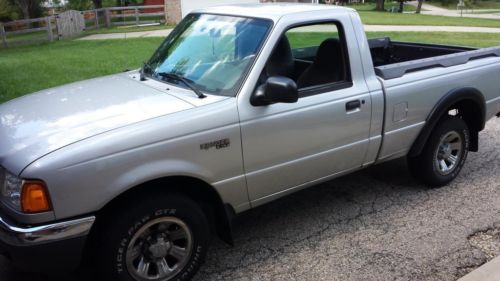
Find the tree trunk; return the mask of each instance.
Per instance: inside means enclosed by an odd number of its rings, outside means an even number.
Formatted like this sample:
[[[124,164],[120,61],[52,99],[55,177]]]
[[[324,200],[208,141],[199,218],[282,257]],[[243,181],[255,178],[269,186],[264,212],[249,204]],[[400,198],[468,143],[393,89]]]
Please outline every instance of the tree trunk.
[[[416,10],[416,14],[420,14],[423,2],[423,0],[418,0],[418,4]]]
[[[384,0],[377,0],[376,5],[376,10],[379,11],[385,11]]]
[[[24,20],[25,19],[29,19],[31,18],[30,15],[29,9],[27,7],[23,7],[22,9],[21,7],[21,11],[23,15]]]
[[[30,5],[29,1],[23,0],[19,0],[14,2],[16,3],[16,4],[22,13],[24,19],[30,19]]]
[[[94,8],[97,9],[102,8],[102,0],[92,0],[93,4],[94,4]]]

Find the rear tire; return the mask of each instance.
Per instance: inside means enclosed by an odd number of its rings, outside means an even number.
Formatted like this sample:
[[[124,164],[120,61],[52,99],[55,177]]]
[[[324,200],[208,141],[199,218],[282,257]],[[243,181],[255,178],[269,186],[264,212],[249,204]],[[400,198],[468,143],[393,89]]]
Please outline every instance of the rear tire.
[[[457,177],[463,166],[468,155],[470,139],[470,135],[468,127],[464,120],[458,117],[452,116],[444,116],[431,134],[421,154],[415,157],[408,157],[408,164],[410,171],[415,178],[423,183],[433,187],[439,187],[447,184]]]
[[[210,239],[210,230],[208,221],[201,208],[189,198],[179,194],[168,193],[144,198],[133,198],[113,211],[102,224],[95,253],[97,264],[97,268],[103,280],[132,281],[166,281],[173,280],[178,281],[191,280],[204,261],[207,252]]]

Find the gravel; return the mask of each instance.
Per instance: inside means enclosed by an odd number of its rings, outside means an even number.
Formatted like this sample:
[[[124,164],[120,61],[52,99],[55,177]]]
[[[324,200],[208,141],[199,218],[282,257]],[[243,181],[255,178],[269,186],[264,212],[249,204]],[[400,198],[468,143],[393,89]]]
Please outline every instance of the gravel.
[[[448,281],[455,280],[499,254],[500,200],[500,119],[494,119],[488,123],[485,131],[480,134],[480,153],[471,153],[459,177],[449,185],[438,189],[429,189],[415,182],[410,176],[404,160],[389,162],[304,190],[248,212],[239,217],[234,227],[235,246],[231,247],[215,240],[205,264],[197,276],[195,281],[208,280],[254,281],[263,280],[396,280]],[[81,273],[60,277],[43,277],[17,271],[0,259],[0,280],[16,281],[65,280],[80,281],[95,280],[89,277],[80,277]]]
[[[482,251],[485,255],[488,261],[489,261],[500,255],[500,226],[493,229],[489,229],[485,231],[481,231],[476,233],[469,237],[469,243],[474,247]]]

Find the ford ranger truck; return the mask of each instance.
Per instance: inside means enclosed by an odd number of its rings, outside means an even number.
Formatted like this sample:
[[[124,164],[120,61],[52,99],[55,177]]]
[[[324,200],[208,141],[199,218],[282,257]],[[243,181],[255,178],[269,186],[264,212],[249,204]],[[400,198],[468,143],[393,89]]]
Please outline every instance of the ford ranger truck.
[[[52,88],[6,102],[0,106],[0,251],[17,265],[27,270],[60,272],[74,268],[88,260],[105,280],[134,281],[190,280],[204,262],[211,237],[216,236],[232,244],[231,221],[235,215],[299,190],[388,160],[406,157],[414,178],[429,186],[444,186],[456,177],[465,163],[468,153],[479,149],[478,136],[489,119],[500,114],[500,47],[480,49],[452,46],[399,42],[386,38],[367,39],[359,16],[353,9],[332,6],[296,4],[216,6],[193,12],[184,18],[140,69]]]

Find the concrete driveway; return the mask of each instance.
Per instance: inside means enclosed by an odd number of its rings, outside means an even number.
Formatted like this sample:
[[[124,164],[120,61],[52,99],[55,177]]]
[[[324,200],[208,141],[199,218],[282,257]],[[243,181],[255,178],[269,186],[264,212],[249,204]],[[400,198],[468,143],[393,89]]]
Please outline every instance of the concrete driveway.
[[[393,161],[305,190],[246,213],[239,218],[235,227],[236,246],[232,248],[220,242],[214,243],[211,253],[196,280],[371,280],[424,280],[449,281],[457,279],[486,261],[488,255],[468,241],[477,232],[500,227],[500,119],[494,119],[488,123],[486,130],[480,136],[480,153],[471,153],[459,178],[448,186],[438,189],[430,189],[415,183],[408,173],[404,161]],[[1,259],[0,264],[0,280],[17,281],[63,280],[82,281],[95,280],[80,273],[69,276],[51,277],[44,278],[16,271]]]

